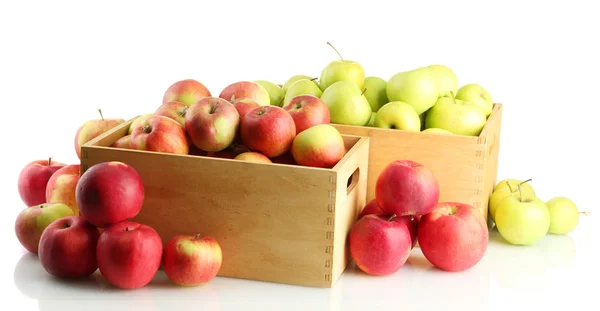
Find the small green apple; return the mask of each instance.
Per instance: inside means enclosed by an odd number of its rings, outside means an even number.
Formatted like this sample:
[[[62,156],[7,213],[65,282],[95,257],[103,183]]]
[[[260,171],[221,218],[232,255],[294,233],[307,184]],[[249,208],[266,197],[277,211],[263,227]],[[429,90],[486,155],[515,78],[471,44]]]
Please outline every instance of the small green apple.
[[[270,81],[264,80],[256,80],[254,82],[259,84],[265,88],[269,94],[270,98],[270,105],[282,107],[282,101],[284,97],[285,94],[282,88],[278,85]]]
[[[304,79],[300,79],[289,86],[284,98],[283,101],[282,107],[287,105],[291,100],[293,98],[300,95],[311,95],[321,98],[322,92],[318,85],[314,83],[315,82],[310,80]]]
[[[337,81],[326,89],[321,96],[321,100],[327,105],[330,112],[330,122],[336,124],[363,126],[367,125],[372,115],[372,110],[367,100],[362,91],[355,83],[348,81]]]
[[[384,105],[384,106],[380,108],[375,117],[374,126],[379,128],[394,129],[416,132],[420,132],[421,128],[421,125],[419,116],[413,108],[413,107],[406,103],[399,101],[394,101]]]
[[[457,135],[474,136],[478,136],[485,125],[487,120],[484,112],[478,105],[453,98],[440,97],[432,108],[427,112],[425,128],[440,128],[445,129]]]
[[[486,117],[490,115],[493,109],[493,101],[491,96],[487,90],[481,86],[477,84],[468,84],[461,87],[455,95],[456,99],[467,101],[478,105],[484,110]]]
[[[452,132],[449,131],[444,129],[436,128],[429,128],[422,130],[422,132],[426,132],[442,134],[453,135]]]
[[[373,112],[377,112],[380,108],[389,102],[387,96],[386,88],[388,83],[383,79],[375,76],[371,76],[366,78],[365,78],[363,87],[365,96],[369,103]]]
[[[546,204],[550,214],[550,225],[549,232],[552,234],[561,235],[566,234],[574,230],[578,226],[580,214],[590,214],[587,212],[579,212],[579,211],[575,203],[566,197],[558,196],[547,201]]]
[[[299,80],[303,80],[304,79],[309,80],[313,80],[313,81],[317,79],[316,77],[312,77],[305,75],[295,75],[291,77],[281,86],[281,87],[284,92],[284,94],[287,93],[288,88],[295,82]]]
[[[389,101],[402,101],[411,105],[419,115],[433,107],[439,97],[439,91],[437,77],[434,69],[426,67],[422,67],[416,69],[400,72],[392,76],[387,83],[386,92]]]
[[[522,189],[526,189],[529,191],[533,192],[535,194],[534,188],[528,183],[533,179],[528,179],[524,181],[510,178],[506,178],[508,179],[504,179],[497,183],[493,190],[493,191],[497,191],[503,189],[510,190],[510,192],[515,192],[519,185],[520,185]]]
[[[331,46],[340,58],[340,60],[336,60],[329,63],[322,71],[319,81],[321,90],[325,90],[336,82],[343,81],[353,82],[358,88],[362,90],[364,86],[365,77],[365,73],[364,69],[360,63],[350,60],[345,60],[333,45],[328,42],[326,43]]]
[[[517,195],[510,195],[504,198],[499,204],[496,210],[495,217],[496,226],[501,236],[509,243],[515,245],[533,245],[543,238],[548,232],[551,220],[549,211],[545,203],[537,197],[529,195],[525,195],[521,190],[519,185],[519,191]]]
[[[438,64],[433,65],[427,66],[434,70],[436,76],[438,81],[439,93],[441,97],[446,96],[450,96],[451,92],[454,94],[457,94],[458,88],[458,80],[456,75],[451,69],[446,66]]]
[[[374,127],[375,126],[374,123],[375,118],[377,113],[376,112],[372,112],[369,121],[366,126],[370,127]]]
[[[529,180],[515,184],[510,186],[507,182],[508,187],[501,187],[497,190],[493,191],[488,202],[488,211],[491,219],[495,222],[495,215],[499,205],[505,198],[511,195],[523,195],[529,197],[535,197],[536,194],[532,187],[526,184]],[[519,193],[519,187],[522,190]]]

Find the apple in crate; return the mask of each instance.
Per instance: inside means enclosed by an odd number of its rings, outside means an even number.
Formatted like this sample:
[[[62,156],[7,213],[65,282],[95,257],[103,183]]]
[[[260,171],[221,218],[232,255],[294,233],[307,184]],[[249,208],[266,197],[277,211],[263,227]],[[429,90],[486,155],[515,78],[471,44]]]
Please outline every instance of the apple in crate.
[[[186,114],[185,121],[185,128],[193,144],[200,149],[209,152],[217,152],[223,150],[232,144],[236,136],[239,126],[240,120],[240,116],[237,110],[233,104],[223,99],[214,97],[205,97],[191,106]]]
[[[142,287],[148,284],[154,277],[160,266],[163,252],[162,240],[156,231],[151,226],[129,221],[124,221],[115,224],[109,227],[100,234],[97,245],[97,261],[98,267],[103,277],[110,283],[119,288],[128,289],[133,289]]]
[[[154,113],[147,113],[136,118],[130,125],[128,129],[127,135],[131,135],[135,129],[140,128],[146,123],[148,119],[154,115]]]
[[[96,255],[96,250],[97,244],[100,234],[99,230],[81,216],[71,216],[59,219],[49,225],[44,231],[40,239],[39,246],[39,257],[41,265],[49,274],[61,278],[81,278],[86,277],[92,274],[98,269]]]
[[[177,81],[168,87],[163,96],[163,104],[170,102],[177,101],[182,103],[188,106],[190,106],[202,98],[211,96],[211,94],[207,87],[199,81],[192,79],[185,79]]]
[[[86,143],[100,135],[117,126],[125,122],[125,120],[120,118],[106,119],[102,116],[102,112],[99,108],[100,117],[102,118],[98,119],[88,120],[81,125],[76,132],[74,142],[74,147],[77,155],[80,160],[81,158],[81,146]]]
[[[21,169],[18,179],[18,191],[21,198],[27,207],[41,204],[46,202],[46,190],[47,184],[52,175],[62,167],[66,166],[66,164],[56,161],[53,162],[51,158],[46,160],[38,160],[30,162]]]
[[[283,101],[282,106],[288,105],[292,98],[302,95],[312,95],[316,97],[320,97],[322,95],[322,91],[319,86],[314,81],[303,79],[301,79],[291,84],[286,93]]]
[[[233,104],[236,109],[237,110],[240,117],[240,118],[250,111],[260,106],[260,105],[253,100],[251,99],[246,98],[242,98],[242,99],[235,100]]]
[[[130,135],[126,135],[118,139],[112,144],[111,143],[111,147],[116,148],[127,149],[131,149],[131,135],[129,134]]]
[[[339,81],[334,83],[325,90],[320,98],[327,105],[330,112],[330,122],[336,124],[362,126],[367,125],[371,119],[372,113],[371,107],[362,90],[355,83],[348,81]]]
[[[242,117],[240,125],[240,132],[242,143],[252,151],[257,151],[270,158],[278,156],[290,151],[296,132],[294,121],[290,114],[282,108],[275,106],[261,106],[250,111]]]
[[[222,260],[222,253],[220,245],[214,238],[209,236],[193,235],[182,235],[175,236],[168,241],[164,247],[163,256],[163,265],[165,273],[171,281],[179,285],[188,286],[194,286],[206,283],[215,278],[221,268]]]
[[[231,84],[225,87],[221,92],[218,97],[230,102],[230,103],[234,103],[236,100],[246,98],[250,99],[262,106],[266,106],[270,105],[270,96],[267,90],[261,85],[255,82],[247,81],[240,81]]]
[[[68,165],[56,171],[49,180],[46,189],[46,202],[51,203],[64,203],[72,209],[75,216],[79,216],[79,209],[76,200],[75,194],[80,175],[80,164],[75,164],[73,165]]]
[[[293,117],[296,129],[296,134],[301,132],[310,127],[321,124],[330,124],[330,113],[326,104],[318,97],[311,95],[300,95],[292,98],[291,99],[288,104],[282,107]]]
[[[389,215],[395,214],[399,216],[413,215],[414,216],[424,215],[432,211],[438,202],[439,196],[439,184],[435,175],[429,168],[417,162],[410,160],[397,160],[388,164],[380,173],[376,182],[375,189],[375,196],[379,205],[384,212]]]
[[[270,105],[277,106],[281,106],[285,95],[285,93],[282,88],[282,87],[270,81],[266,80],[256,80],[254,82],[259,84],[265,88],[269,94],[270,98]]]
[[[185,127],[185,116],[189,106],[181,102],[176,101],[172,101],[163,104],[157,108],[157,109],[153,114],[157,116],[162,116],[170,118],[176,121],[183,127]]]
[[[245,152],[241,153],[234,157],[234,159],[252,162],[267,163],[272,163],[272,162],[269,158],[262,154],[258,152],[253,152],[249,151],[251,152]]]
[[[148,118],[133,131],[131,141],[131,149],[177,154],[189,154],[189,144],[188,137],[184,128],[176,121],[167,117],[154,115]]]
[[[407,103],[412,106],[419,116],[434,106],[439,97],[439,88],[437,75],[435,69],[427,67],[421,67],[415,69],[399,72],[395,74],[388,80],[386,90],[387,96],[389,101],[399,101]]]
[[[73,210],[68,206],[62,203],[44,203],[42,204],[28,207],[21,211],[17,217],[15,223],[15,230],[16,236],[21,245],[28,251],[37,255],[40,238],[45,228],[55,221],[63,217],[74,216]]]
[[[475,104],[481,107],[484,112],[486,117],[490,115],[493,109],[494,104],[492,98],[490,94],[485,88],[478,84],[471,83],[462,86],[455,94],[456,99],[462,100],[468,102]]]
[[[418,230],[418,240],[422,251],[427,260],[439,269],[447,271],[461,271],[469,269],[478,263],[483,257],[486,251],[488,243],[488,231],[486,222],[479,210],[467,204],[452,202],[440,202],[431,212],[420,218]]]
[[[476,104],[451,97],[440,97],[432,108],[426,113],[425,124],[425,128],[439,128],[447,130],[457,135],[470,136],[478,136],[481,132],[485,125],[487,120],[484,110]]]
[[[355,61],[343,58],[339,52],[331,43],[327,42],[327,43],[341,59],[330,62],[322,71],[319,80],[321,89],[325,90],[332,85],[340,81],[345,81],[353,84],[362,89],[364,84],[365,76],[365,71],[361,64]]]
[[[398,101],[394,101],[386,104],[376,113],[373,126],[379,128],[394,129],[415,132],[421,132],[421,119],[412,106],[404,102]]]
[[[144,187],[142,179],[136,170],[129,165],[121,162],[112,161],[110,162],[105,162],[94,165],[82,174],[78,183],[76,191],[76,197],[80,210],[80,214],[85,217],[88,221],[97,227],[104,228],[110,225],[130,219],[136,216],[141,209],[144,201]]]
[[[518,185],[518,193],[506,196],[498,205],[495,212],[495,223],[499,233],[509,244],[530,246],[535,244],[547,235],[549,231],[551,223],[551,217],[550,212],[544,201],[543,201],[533,194],[524,192]]]
[[[341,134],[336,128],[329,124],[320,124],[309,128],[301,132],[294,138],[291,151],[294,158],[295,162],[303,166],[307,166],[325,168],[331,168],[337,164],[343,157],[347,151]]]

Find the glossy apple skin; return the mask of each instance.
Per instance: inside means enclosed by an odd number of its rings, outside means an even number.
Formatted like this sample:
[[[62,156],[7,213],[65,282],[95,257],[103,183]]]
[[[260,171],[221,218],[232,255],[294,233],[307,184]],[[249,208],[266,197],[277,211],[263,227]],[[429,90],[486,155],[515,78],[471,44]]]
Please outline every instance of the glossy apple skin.
[[[242,98],[244,99],[235,100],[233,104],[237,111],[241,119],[244,115],[255,108],[260,107],[260,105],[254,101],[250,99],[246,98]]]
[[[185,124],[185,129],[193,144],[200,149],[209,152],[216,152],[221,151],[231,145],[238,131],[240,120],[240,116],[234,105],[223,99],[214,97],[206,97],[193,104],[186,113]]]
[[[182,103],[188,106],[190,106],[202,98],[211,96],[211,93],[205,85],[198,81],[193,79],[186,79],[177,81],[168,87],[163,96],[162,104],[170,102],[177,101]]]
[[[153,279],[161,264],[161,259],[163,251],[162,241],[156,230],[147,225],[129,221],[123,221],[109,227],[100,234],[96,250],[98,267],[103,277],[110,283],[119,288],[126,289],[133,289],[142,287],[146,285]]]
[[[66,165],[66,164],[49,159],[47,160],[38,160],[30,162],[24,166],[20,172],[18,179],[18,191],[21,198],[27,207],[41,204],[46,202],[46,189],[48,181],[55,172]]]
[[[189,106],[181,102],[175,101],[171,101],[160,105],[154,113],[155,116],[162,116],[170,118],[176,121],[183,127],[185,127],[185,116]]]
[[[111,129],[125,122],[125,119],[96,119],[92,120],[89,120],[83,123],[77,130],[75,136],[74,143],[74,147],[78,158],[81,159],[81,146],[86,143]]]
[[[406,224],[409,230],[411,236],[412,244],[412,249],[416,246],[418,234],[418,225],[420,216],[415,217],[410,215],[404,216],[397,217],[397,220]],[[367,215],[373,214],[382,216],[391,217],[391,215],[386,215],[384,211],[378,206],[376,199],[373,199],[367,203],[357,218],[357,220]]]
[[[19,213],[15,221],[15,233],[18,240],[23,247],[28,251],[34,254],[38,254],[39,241],[44,230],[47,227],[53,222],[61,218],[66,217],[73,216],[73,210],[65,204],[59,203],[44,203],[42,204],[28,207]]]
[[[79,209],[76,200],[75,194],[80,175],[80,167],[79,163],[74,165],[68,165],[56,171],[49,180],[46,189],[46,202],[51,203],[64,203],[72,209],[75,216],[79,216]]]
[[[479,210],[467,204],[452,202],[439,202],[433,211],[421,217],[419,222],[418,237],[420,247],[426,259],[439,269],[447,271],[464,271],[476,265],[483,257],[487,249],[489,235],[486,222]]]
[[[81,216],[71,216],[62,218],[50,224],[42,234],[39,244],[39,257],[42,267],[51,275],[61,278],[81,278],[86,277],[92,274],[98,269],[96,257],[96,250],[97,244],[100,234],[98,229],[87,221]]]
[[[330,124],[320,124],[311,127],[301,132],[294,138],[291,150],[293,156],[296,163],[300,165],[305,166],[324,168],[331,168],[339,162],[347,152],[343,138],[339,131]]]
[[[127,149],[131,149],[131,135],[127,135],[117,139],[112,145],[111,143],[111,147],[116,148]]]
[[[270,96],[268,92],[264,87],[257,83],[249,81],[238,81],[227,86],[222,90],[218,97],[230,102],[230,103],[234,103],[236,100],[246,98],[252,100],[261,106],[266,106],[270,105]]]
[[[176,121],[170,118],[162,116],[152,116],[143,122],[140,127],[135,128],[132,134],[131,143],[132,149],[175,154],[189,154],[189,142],[184,128]]]
[[[237,155],[234,159],[239,160],[247,161],[249,162],[268,163],[272,163],[272,162],[269,158],[262,154],[257,152],[245,152]]]
[[[242,117],[240,125],[240,135],[242,143],[251,150],[259,152],[270,158],[278,156],[290,151],[296,132],[294,121],[288,112],[281,108],[276,106],[262,106],[252,110]]]
[[[376,199],[373,199],[367,203],[361,212],[358,216],[358,220],[359,219],[367,215],[373,214],[378,215],[386,215],[384,211],[381,209],[377,203]]]
[[[121,162],[113,161],[96,164],[89,168],[80,178],[76,191],[76,197],[80,210],[80,215],[82,215],[90,222],[97,227],[104,228],[110,225],[133,218],[138,214],[142,207],[145,195],[143,182],[137,171],[131,166]]]
[[[288,111],[294,120],[297,134],[313,126],[321,124],[330,124],[330,113],[326,104],[318,97],[311,95],[300,95],[292,98],[288,104],[282,108],[287,111]]]
[[[404,216],[409,215],[418,216],[426,214],[433,210],[438,202],[439,196],[439,185],[435,175],[430,169],[423,165],[414,161],[408,160],[397,160],[388,164],[380,173],[376,182],[375,190],[376,192],[375,196],[379,205],[386,214],[391,215]]]
[[[165,245],[163,253],[163,265],[165,273],[175,284],[186,286],[194,286],[206,283],[215,278],[219,271],[222,264],[222,252],[219,243],[213,238],[209,236],[191,235],[176,235],[168,241]]]
[[[389,216],[371,214],[365,216],[357,221],[351,229],[349,236],[350,253],[357,266],[363,271],[372,275],[389,275],[394,273],[400,269],[406,262],[410,254],[412,242],[409,230],[405,223],[394,217],[391,221]]]

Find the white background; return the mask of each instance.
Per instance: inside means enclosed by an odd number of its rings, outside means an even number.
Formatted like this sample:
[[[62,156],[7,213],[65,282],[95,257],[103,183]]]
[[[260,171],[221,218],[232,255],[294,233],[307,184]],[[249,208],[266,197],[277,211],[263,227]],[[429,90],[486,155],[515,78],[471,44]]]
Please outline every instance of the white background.
[[[0,5],[0,100],[2,109],[0,126],[3,169],[0,178],[4,213],[0,220],[3,251],[1,269],[2,284],[14,289],[4,292],[25,305],[26,301],[13,287],[13,268],[23,253],[14,236],[14,218],[24,207],[17,194],[17,178],[20,170],[27,162],[50,157],[68,163],[77,163],[73,142],[76,130],[86,120],[98,117],[97,109],[102,107],[105,117],[129,118],[154,111],[160,105],[164,91],[172,83],[183,78],[193,78],[205,83],[216,97],[227,84],[242,80],[264,79],[280,83],[296,73],[319,77],[321,69],[338,56],[325,42],[332,42],[344,57],[362,63],[367,73],[387,79],[397,72],[436,63],[447,65],[458,75],[459,84],[478,83],[487,88],[495,101],[504,104],[498,178],[534,179],[531,183],[544,201],[556,195],[571,197],[583,210],[596,211],[598,190],[598,116],[600,77],[598,34],[600,27],[595,1],[290,1],[218,1],[2,1]],[[597,244],[577,244],[578,248],[595,248]],[[584,220],[582,226],[592,226],[591,220]]]

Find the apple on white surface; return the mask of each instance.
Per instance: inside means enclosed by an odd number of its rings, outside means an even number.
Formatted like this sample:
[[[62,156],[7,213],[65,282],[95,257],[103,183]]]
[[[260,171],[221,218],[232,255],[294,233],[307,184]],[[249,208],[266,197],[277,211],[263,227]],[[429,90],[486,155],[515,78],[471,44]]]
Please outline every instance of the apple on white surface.
[[[511,192],[516,191],[519,185],[520,185],[522,190],[525,191],[529,191],[535,194],[535,192],[533,187],[529,182],[533,179],[522,180],[510,178],[507,178],[502,180],[497,183],[493,190],[494,192],[502,189],[506,190],[510,190]]]
[[[394,101],[383,105],[376,114],[374,122],[374,127],[381,128],[401,130],[415,132],[421,132],[421,122],[419,116],[411,105],[400,101]]]
[[[190,106],[202,98],[211,96],[211,93],[205,85],[198,81],[193,79],[186,79],[177,81],[168,87],[163,96],[162,104],[175,101],[183,103],[188,106]]]
[[[411,236],[412,244],[411,248],[415,247],[417,242],[418,226],[419,221],[422,216],[413,216],[409,215],[407,216],[403,216],[397,217],[398,221],[403,222],[407,225]],[[373,199],[367,203],[357,218],[357,220],[367,215],[376,214],[374,215],[389,216],[378,206],[376,199]]]
[[[373,112],[376,112],[382,107],[389,102],[386,89],[387,87],[387,81],[379,77],[374,76],[370,76],[365,78],[363,86],[364,91],[364,95],[369,103]]]
[[[399,101],[406,102],[414,108],[419,116],[434,106],[439,97],[439,90],[437,77],[434,69],[427,67],[421,67],[413,70],[399,72],[394,75],[388,80],[386,90],[387,96],[389,101]]]
[[[282,106],[286,106],[294,97],[302,95],[312,95],[316,97],[321,97],[322,91],[318,85],[313,81],[304,79],[300,79],[289,86],[289,87],[286,93],[283,101]]]
[[[433,69],[435,75],[438,82],[439,94],[440,97],[449,96],[452,94],[457,94],[458,88],[458,79],[456,75],[449,67],[439,64],[435,64],[426,67]]]
[[[242,117],[240,125],[240,134],[243,145],[252,151],[257,151],[270,158],[279,156],[287,152],[291,149],[293,141],[296,135],[296,130],[294,120],[288,112],[281,107],[273,106],[261,106],[250,111]]]
[[[238,99],[247,98],[252,100],[262,106],[266,106],[270,105],[271,101],[270,96],[267,90],[261,85],[255,82],[247,81],[238,81],[227,86],[222,90],[218,97],[230,102],[230,103],[234,103]]]
[[[333,84],[340,81],[346,81],[352,83],[359,89],[363,89],[365,78],[365,71],[361,64],[355,61],[344,59],[335,47],[331,43],[327,42],[328,45],[336,52],[340,59],[331,62],[322,70],[319,81],[320,88],[324,91]]]
[[[153,115],[140,124],[131,135],[131,147],[132,149],[175,154],[189,154],[189,141],[185,129],[176,121],[168,117]]]
[[[305,166],[325,168],[331,168],[339,162],[347,152],[342,135],[336,128],[329,124],[320,124],[309,128],[301,132],[293,139],[293,143],[291,148],[291,152],[296,163]]]
[[[346,81],[339,81],[326,88],[322,95],[321,99],[327,106],[330,112],[330,123],[348,125],[365,126],[370,120],[372,112],[371,107],[368,102],[362,91],[354,82]]]
[[[23,202],[27,207],[41,204],[46,202],[46,190],[47,184],[52,175],[62,167],[66,166],[66,164],[53,160],[50,158],[46,160],[36,160],[28,163],[22,168],[18,177],[18,192]]]
[[[255,80],[257,81],[252,81],[256,83],[257,83],[266,89],[269,94],[270,98],[270,105],[277,106],[282,106],[282,102],[285,95],[285,93],[283,89],[278,85],[270,81],[266,80]]]
[[[493,109],[493,101],[491,96],[489,92],[479,84],[470,83],[463,86],[458,90],[455,96],[457,100],[458,99],[478,105],[484,112],[486,117],[490,115]]]
[[[556,196],[545,202],[550,214],[550,222],[549,233],[556,235],[563,235],[573,231],[577,226],[581,215],[589,215],[589,212],[580,212],[576,204],[569,198],[562,196]]]
[[[472,136],[479,136],[486,123],[487,119],[484,112],[478,105],[458,99],[452,97],[441,97],[436,101],[434,106],[427,112],[425,124],[425,128],[439,128],[447,130],[457,135]]]
[[[75,194],[80,175],[80,164],[75,164],[71,165],[68,165],[58,170],[52,175],[47,184],[46,191],[46,203],[64,203],[72,209],[75,216],[79,216],[79,209],[76,200]]]
[[[495,217],[496,211],[500,203],[507,197],[513,195],[513,196],[517,195],[535,196],[536,194],[532,187],[526,183],[532,180],[530,179],[520,182],[513,179],[509,180],[508,179],[503,182],[506,187],[502,187],[499,183],[496,188],[492,193],[488,202],[488,209],[490,217],[495,222]],[[521,190],[519,193],[519,186]]]
[[[49,226],[53,222],[64,217],[73,216],[73,210],[68,206],[62,203],[43,203],[43,204],[27,207],[19,213],[16,219],[14,228],[16,236],[21,245],[28,251],[34,254],[38,254],[39,240],[45,228]]]
[[[162,116],[170,118],[176,121],[183,127],[185,127],[185,116],[188,109],[190,105],[187,105],[181,102],[176,101],[172,101],[163,104],[157,108],[157,109],[154,113],[155,116]]]
[[[294,120],[297,134],[313,126],[321,124],[330,124],[330,113],[326,104],[318,97],[311,95],[300,95],[292,98],[283,108],[285,110],[291,115]]]
[[[209,152],[217,152],[223,150],[232,144],[236,136],[240,122],[240,114],[233,104],[221,98],[211,97],[207,97],[200,100],[191,106],[186,114],[185,123],[185,128],[193,144],[200,149]]]
[[[222,250],[217,240],[209,236],[203,236],[199,234],[191,235],[181,234],[173,237],[165,244],[163,254],[163,265],[165,273],[171,281],[179,285],[186,286],[194,286],[206,283],[210,281],[216,277],[222,265]]]

